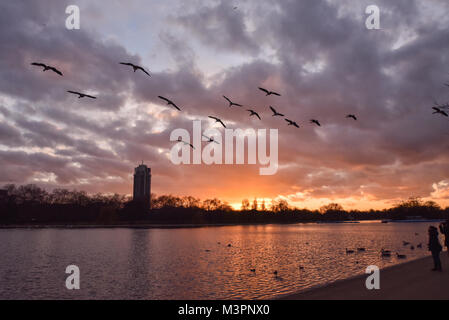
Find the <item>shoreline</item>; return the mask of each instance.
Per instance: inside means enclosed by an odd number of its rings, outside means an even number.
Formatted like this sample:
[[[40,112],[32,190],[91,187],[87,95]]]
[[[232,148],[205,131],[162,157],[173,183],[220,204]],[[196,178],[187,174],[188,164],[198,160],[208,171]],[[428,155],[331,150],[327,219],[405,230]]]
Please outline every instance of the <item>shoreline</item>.
[[[430,256],[413,260],[396,265],[387,267],[380,270],[380,290],[370,290],[366,289],[365,284],[368,274],[357,275],[352,277],[317,286],[294,293],[277,296],[274,300],[449,300],[449,260],[447,251],[443,251],[440,256],[442,261],[443,268],[443,272],[435,272],[430,270],[433,266],[433,262]]]
[[[50,228],[59,229],[110,229],[119,228],[142,229],[166,229],[189,228],[214,227],[235,226],[253,226],[276,225],[314,224],[358,224],[362,222],[376,222],[381,223],[381,220],[375,220],[338,221],[315,221],[283,222],[265,222],[231,223],[188,223],[184,224],[170,223],[140,223],[142,224],[134,223],[112,224],[22,224],[0,225],[0,230],[5,229],[52,229]],[[434,220],[411,221],[405,220],[397,220],[389,221],[389,223],[409,223],[432,222],[438,223],[444,220],[436,219]]]
[[[215,227],[236,226],[257,226],[274,225],[272,224],[281,225],[306,224],[314,223],[318,222],[302,222],[282,223],[278,223],[268,222],[266,223],[238,223],[204,224],[169,224],[171,223],[163,224],[156,224],[152,223],[146,224],[128,224],[106,225],[90,225],[77,224],[69,225],[65,224],[45,225],[0,225],[0,230],[5,229],[66,229],[113,229],[117,228],[142,229],[167,229],[190,228]]]

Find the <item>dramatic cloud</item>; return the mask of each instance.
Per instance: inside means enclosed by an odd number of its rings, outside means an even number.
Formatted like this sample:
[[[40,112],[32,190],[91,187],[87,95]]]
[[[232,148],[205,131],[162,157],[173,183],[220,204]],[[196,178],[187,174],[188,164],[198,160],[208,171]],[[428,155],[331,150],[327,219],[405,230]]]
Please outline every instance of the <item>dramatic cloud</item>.
[[[436,0],[377,1],[381,14],[381,30],[367,30],[365,9],[372,2],[350,0],[278,1],[242,0],[237,6],[228,1],[130,1],[125,5],[115,2],[101,5],[86,1],[43,1],[8,1],[0,5],[0,183],[36,183],[49,188],[60,187],[84,189],[90,192],[131,193],[133,169],[142,159],[152,167],[154,192],[196,196],[202,198],[218,197],[235,204],[246,198],[282,198],[299,207],[317,207],[335,200],[350,208],[385,207],[410,196],[420,196],[449,205],[449,119],[431,113],[434,100],[443,103],[449,101],[449,89],[442,84],[449,81],[449,16],[449,3]],[[192,120],[202,120],[202,128],[221,128],[208,119],[208,114],[220,117],[232,128],[279,129],[279,170],[275,176],[259,176],[259,165],[173,165],[168,158],[173,143],[168,139],[175,128],[192,129]],[[80,5],[81,30],[67,30],[65,9],[68,4]],[[271,116],[270,105],[300,124],[300,129],[288,127],[283,119]],[[64,73],[64,77],[31,65],[35,61],[55,65]],[[141,65],[151,72],[151,78],[118,63],[124,61]],[[97,96],[97,100],[79,99],[66,90],[82,91]],[[169,97],[181,107],[182,113],[166,106],[158,95]],[[280,92],[282,97],[267,97],[258,90],[259,85]],[[223,94],[245,107],[229,108]],[[249,117],[248,108],[256,110],[262,118]],[[309,123],[311,118],[321,120],[321,128]],[[344,118],[349,113],[358,115],[358,121]]]

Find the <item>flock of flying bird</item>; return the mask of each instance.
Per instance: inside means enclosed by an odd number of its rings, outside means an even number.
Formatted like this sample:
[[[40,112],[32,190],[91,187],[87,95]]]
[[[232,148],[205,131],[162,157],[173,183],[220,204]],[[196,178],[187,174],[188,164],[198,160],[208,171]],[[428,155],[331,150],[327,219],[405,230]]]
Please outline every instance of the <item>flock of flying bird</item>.
[[[32,65],[42,67],[44,72],[50,70],[63,77],[63,73],[55,67],[41,63],[34,62],[30,64]],[[150,73],[146,71],[143,67],[127,62],[119,62],[119,64],[128,66],[132,67],[133,71],[135,72],[139,70],[151,77]],[[164,101],[167,105],[172,107],[181,112],[181,108],[175,103],[171,100],[167,98],[162,96],[158,96],[158,98]],[[91,95],[72,90],[68,90],[67,92],[78,96],[78,98],[85,98],[96,99],[96,97]],[[279,93],[265,89],[266,88],[259,87],[258,89],[263,92],[267,96],[282,96]],[[228,103],[229,107],[243,107],[243,105],[232,101],[231,99],[223,95],[223,97]],[[279,112],[273,107],[269,105],[273,117],[285,117],[285,115]],[[215,123],[220,123],[225,129],[227,125],[219,118],[215,116],[208,116],[210,119],[215,120]],[[301,128],[295,121],[285,118],[288,126],[293,126],[297,128]],[[251,109],[247,109],[250,117],[254,116],[261,120],[260,115],[255,111]],[[321,123],[315,119],[311,119],[310,122],[311,123],[321,127]],[[345,117],[350,118],[357,121],[357,116],[350,114]],[[178,141],[190,146],[190,147],[194,148],[192,144],[182,141],[180,137]],[[213,137],[208,137],[204,136],[211,142],[215,142]]]
[[[435,100],[435,106],[431,108],[434,110],[433,114],[440,114],[448,118],[449,114],[443,109],[449,109],[449,103],[442,105],[438,104]],[[44,72],[49,70],[63,77],[63,73],[55,67],[41,63],[34,62],[30,64],[34,66],[42,67]],[[119,64],[132,67],[133,71],[135,72],[139,70],[151,77],[150,73],[146,71],[143,67],[127,62],[119,62]],[[181,108],[171,100],[162,96],[158,96],[158,98],[164,101],[167,105],[172,107],[181,112]],[[96,99],[96,97],[94,96],[76,91],[68,90],[67,92],[78,96],[78,98],[85,98]],[[263,92],[267,96],[282,96],[279,93],[265,89],[266,88],[259,87],[258,89]],[[232,101],[231,99],[224,95],[222,96],[228,103],[228,107],[243,107],[243,105]],[[285,115],[278,112],[273,106],[269,106],[273,117],[285,117]],[[215,116],[207,116],[211,119],[220,124],[226,129],[226,124],[219,118]],[[247,109],[250,117],[254,116],[261,120],[260,115],[255,111],[251,109]],[[288,126],[300,127],[295,121],[285,118]],[[320,127],[321,123],[316,119],[311,119],[309,123]],[[345,117],[356,121],[359,119],[353,114],[349,114]],[[182,141],[180,137],[178,141],[190,146],[190,147],[194,149],[193,144]],[[211,142],[215,142],[213,137],[207,137],[203,135],[206,138]],[[449,87],[449,82],[444,85]]]
[[[264,92],[266,96],[274,95],[275,96],[282,96],[279,93],[265,89],[266,88],[259,87],[258,89],[263,92]],[[229,104],[229,108],[234,106],[239,107],[243,107],[243,105],[234,102],[226,96],[222,96]],[[278,112],[274,107],[270,106],[269,107],[273,114],[271,115],[274,117],[285,117],[285,115]],[[297,128],[301,128],[295,121],[285,118],[288,126],[293,126]],[[255,111],[251,109],[247,109],[246,111],[250,112],[249,117],[254,116],[261,120],[260,115]],[[221,124],[225,129],[226,127],[222,120],[216,117],[210,116],[208,117],[212,119]],[[320,122],[315,119],[311,119],[309,122],[318,126],[321,126]],[[350,114],[345,117],[350,118],[357,120],[357,116]]]

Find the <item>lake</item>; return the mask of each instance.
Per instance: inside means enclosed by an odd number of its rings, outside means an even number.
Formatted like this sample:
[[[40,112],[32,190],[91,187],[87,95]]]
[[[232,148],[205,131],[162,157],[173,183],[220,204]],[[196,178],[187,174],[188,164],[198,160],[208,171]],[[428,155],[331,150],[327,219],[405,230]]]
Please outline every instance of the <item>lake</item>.
[[[376,265],[381,268],[429,255],[427,251],[427,228],[432,223],[397,223],[364,222],[357,224],[307,224],[240,226],[164,229],[0,229],[0,299],[267,299],[324,284],[363,273],[368,265]],[[67,265],[77,265],[80,270],[81,290],[67,290],[64,282],[68,276],[65,272]],[[382,259],[379,252],[383,248],[408,255],[406,260],[399,260],[394,256]],[[424,248],[412,250],[409,246],[403,246],[403,241],[411,242],[415,246],[421,242]],[[346,254],[345,248],[356,250],[355,254]],[[366,252],[356,252],[358,247],[366,247]],[[278,271],[277,277],[272,273]]]

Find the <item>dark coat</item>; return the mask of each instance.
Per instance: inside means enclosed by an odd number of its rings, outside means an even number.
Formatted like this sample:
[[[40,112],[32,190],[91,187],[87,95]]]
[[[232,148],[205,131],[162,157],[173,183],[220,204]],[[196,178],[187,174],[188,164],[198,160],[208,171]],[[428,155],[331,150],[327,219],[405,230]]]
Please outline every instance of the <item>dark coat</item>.
[[[438,237],[438,233],[437,231],[433,233],[430,233],[429,236],[429,243],[428,245],[429,251],[434,252],[440,252],[442,251],[442,247],[439,241]]]

